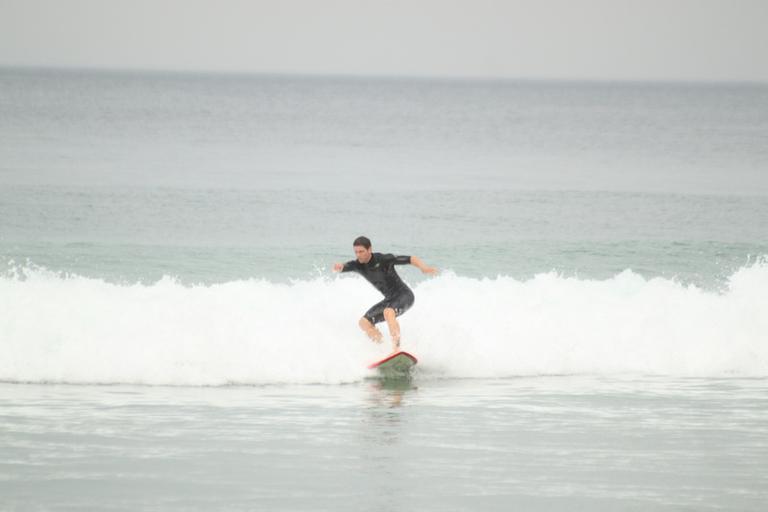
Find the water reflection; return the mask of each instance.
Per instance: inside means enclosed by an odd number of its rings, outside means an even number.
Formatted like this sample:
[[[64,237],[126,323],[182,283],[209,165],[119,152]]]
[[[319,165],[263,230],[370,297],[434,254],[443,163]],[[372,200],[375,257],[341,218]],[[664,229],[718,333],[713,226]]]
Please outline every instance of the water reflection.
[[[365,398],[366,406],[364,410],[362,435],[364,440],[363,444],[374,450],[368,454],[375,457],[376,447],[387,448],[380,455],[387,457],[390,449],[394,446],[399,445],[408,428],[404,425],[408,403],[417,388],[411,379],[373,379],[365,382],[364,387],[366,393]]]
[[[369,401],[372,405],[379,406],[383,406],[392,408],[404,405],[404,399],[407,395],[418,389],[411,378],[402,378],[398,379],[373,379],[368,383],[369,397]]]

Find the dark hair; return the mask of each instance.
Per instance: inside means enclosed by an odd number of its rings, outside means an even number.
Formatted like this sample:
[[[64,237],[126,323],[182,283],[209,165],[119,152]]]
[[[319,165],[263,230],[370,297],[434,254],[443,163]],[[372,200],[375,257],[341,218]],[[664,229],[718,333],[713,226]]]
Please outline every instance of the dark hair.
[[[353,243],[353,247],[356,246],[361,246],[365,248],[366,249],[370,249],[371,245],[371,241],[366,237],[364,236],[360,236],[355,239]]]

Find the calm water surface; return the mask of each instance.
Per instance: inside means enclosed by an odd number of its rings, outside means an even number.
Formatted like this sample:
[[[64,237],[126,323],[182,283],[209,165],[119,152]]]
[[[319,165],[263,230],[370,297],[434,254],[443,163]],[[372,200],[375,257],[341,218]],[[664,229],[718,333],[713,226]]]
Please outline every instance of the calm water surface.
[[[683,510],[761,510],[768,497],[768,385],[764,379],[703,379],[563,377],[490,380],[421,380],[406,383],[383,383],[375,380],[346,386],[288,386],[193,388],[102,386],[1,385],[0,407],[0,493],[3,510],[361,510]]]

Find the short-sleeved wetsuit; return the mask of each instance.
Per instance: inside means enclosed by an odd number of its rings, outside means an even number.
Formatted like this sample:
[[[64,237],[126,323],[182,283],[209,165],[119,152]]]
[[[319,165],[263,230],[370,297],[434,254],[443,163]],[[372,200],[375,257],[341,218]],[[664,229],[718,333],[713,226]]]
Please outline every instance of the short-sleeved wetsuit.
[[[391,254],[372,253],[372,257],[365,265],[356,260],[352,260],[344,264],[342,272],[354,271],[360,274],[382,293],[385,298],[373,306],[363,316],[374,324],[384,321],[383,311],[387,308],[394,309],[396,316],[400,316],[414,304],[414,297],[413,293],[397,274],[394,267],[396,265],[410,264],[411,256],[395,256]]]

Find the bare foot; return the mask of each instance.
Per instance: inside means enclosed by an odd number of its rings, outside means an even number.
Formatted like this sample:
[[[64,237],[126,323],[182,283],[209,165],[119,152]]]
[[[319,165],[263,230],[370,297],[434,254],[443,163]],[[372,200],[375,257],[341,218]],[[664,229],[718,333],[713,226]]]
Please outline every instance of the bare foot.
[[[392,336],[393,353],[400,351],[400,340],[399,336]]]

